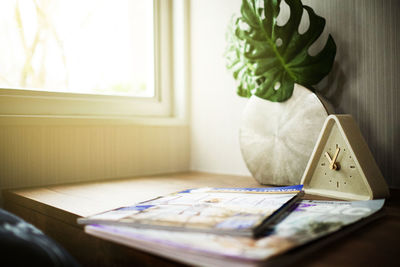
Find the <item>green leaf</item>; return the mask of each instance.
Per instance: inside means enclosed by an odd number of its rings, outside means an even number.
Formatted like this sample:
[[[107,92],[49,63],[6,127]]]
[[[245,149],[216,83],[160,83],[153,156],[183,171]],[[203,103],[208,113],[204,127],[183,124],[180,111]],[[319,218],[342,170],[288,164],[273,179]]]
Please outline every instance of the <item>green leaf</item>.
[[[336,46],[331,34],[323,49],[315,56],[308,55],[308,50],[321,34],[325,26],[325,19],[315,14],[312,8],[302,4],[300,0],[285,0],[290,9],[290,17],[286,24],[282,26],[277,25],[277,20],[280,10],[281,0],[264,0],[263,2],[254,0],[242,0],[241,16],[233,20],[227,34],[228,46],[225,54],[227,61],[227,68],[232,71],[235,79],[239,81],[237,94],[246,98],[254,94],[262,98],[281,103],[291,97],[295,82],[309,88],[316,84],[329,73],[332,67],[336,53]],[[298,30],[304,10],[308,13],[309,21],[309,27],[305,33],[300,34]]]

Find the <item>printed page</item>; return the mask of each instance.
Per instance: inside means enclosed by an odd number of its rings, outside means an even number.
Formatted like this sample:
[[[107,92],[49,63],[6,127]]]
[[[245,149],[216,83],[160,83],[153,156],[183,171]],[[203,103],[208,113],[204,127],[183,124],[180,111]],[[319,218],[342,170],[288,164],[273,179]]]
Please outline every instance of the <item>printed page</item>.
[[[203,255],[205,260],[209,262],[211,258],[228,260],[257,261],[265,260],[271,257],[285,252],[293,248],[339,230],[345,226],[351,224],[369,216],[381,209],[385,199],[352,202],[336,201],[320,201],[304,200],[297,204],[287,217],[275,226],[273,231],[264,237],[256,239],[245,237],[237,237],[225,235],[219,235],[200,233],[179,232],[137,229],[129,227],[117,227],[101,225],[85,227],[87,232],[97,235],[113,237],[115,242],[124,239],[123,243],[135,247],[139,243],[154,252],[177,259],[181,256],[188,257],[192,255]],[[164,255],[162,251],[167,251]]]
[[[80,223],[111,224],[116,224],[147,228],[185,230],[196,230],[204,232],[225,232],[232,231],[236,234],[243,232],[248,235],[252,235],[252,230],[263,223],[265,219],[282,207],[299,194],[301,186],[290,187],[286,190],[279,188],[206,188],[187,190],[178,193],[148,201],[132,206],[118,209],[79,220]]]

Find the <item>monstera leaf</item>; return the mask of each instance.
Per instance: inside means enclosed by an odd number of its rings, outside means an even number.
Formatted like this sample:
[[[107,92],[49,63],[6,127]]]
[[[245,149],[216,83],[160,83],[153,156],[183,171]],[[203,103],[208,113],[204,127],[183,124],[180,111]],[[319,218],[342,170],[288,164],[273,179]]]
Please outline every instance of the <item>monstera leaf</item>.
[[[280,0],[264,0],[263,2],[254,0],[243,0],[241,8],[241,16],[234,21],[228,33],[228,47],[226,55],[228,61],[227,68],[232,70],[234,78],[239,81],[237,93],[241,96],[246,97],[253,95],[276,102],[282,102],[291,97],[295,83],[308,87],[318,83],[321,79],[329,73],[332,67],[336,51],[336,44],[330,35],[323,49],[315,56],[308,55],[308,50],[321,34],[325,25],[325,19],[315,14],[311,7],[302,5],[301,0],[284,0],[290,8],[290,18],[284,26],[277,25],[277,20],[280,10]],[[307,11],[309,18],[309,28],[302,35],[297,31],[303,14],[303,10]]]

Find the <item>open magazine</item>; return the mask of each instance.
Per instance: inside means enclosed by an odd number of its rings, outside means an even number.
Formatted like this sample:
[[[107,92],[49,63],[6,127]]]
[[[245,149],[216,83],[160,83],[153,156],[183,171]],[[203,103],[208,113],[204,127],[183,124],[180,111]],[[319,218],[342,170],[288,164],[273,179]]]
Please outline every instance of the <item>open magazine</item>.
[[[237,237],[226,235],[219,235],[203,233],[179,232],[160,230],[148,230],[129,227],[104,225],[90,225],[85,227],[85,231],[92,235],[129,246],[184,263],[205,266],[228,266],[258,265],[278,255],[344,228],[350,229],[348,225],[359,226],[373,218],[373,214],[380,210],[384,203],[384,199],[351,202],[337,201],[321,201],[303,200],[295,205],[294,209],[284,219],[274,226],[273,230],[263,237],[256,239],[248,237]]]
[[[266,232],[269,226],[277,222],[288,208],[295,203],[302,195],[302,185],[267,188],[200,188],[187,190],[140,203],[132,206],[120,208],[92,216],[78,219],[78,223],[85,224],[121,225],[146,229],[159,229],[179,231],[202,232],[240,236],[247,236],[254,237]]]

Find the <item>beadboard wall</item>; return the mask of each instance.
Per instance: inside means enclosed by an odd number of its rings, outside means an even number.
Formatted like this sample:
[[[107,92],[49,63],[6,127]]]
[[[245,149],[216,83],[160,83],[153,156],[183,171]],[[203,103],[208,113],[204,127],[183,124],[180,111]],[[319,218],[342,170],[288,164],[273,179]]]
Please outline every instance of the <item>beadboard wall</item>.
[[[20,125],[11,123],[9,126],[2,122],[0,129],[0,189],[85,181],[129,177],[140,175],[188,171],[189,164],[188,125],[161,125],[157,126],[136,124],[112,125],[108,124],[69,124],[65,125],[43,124]]]

